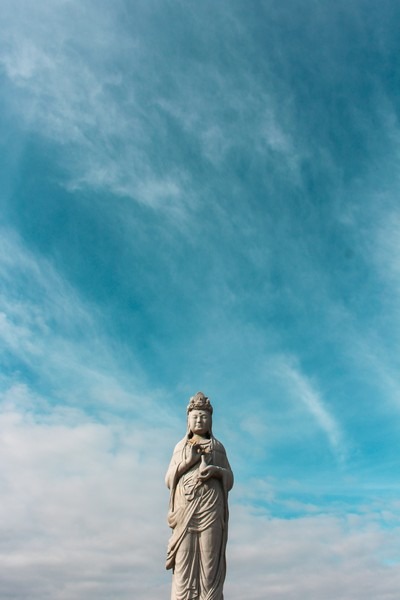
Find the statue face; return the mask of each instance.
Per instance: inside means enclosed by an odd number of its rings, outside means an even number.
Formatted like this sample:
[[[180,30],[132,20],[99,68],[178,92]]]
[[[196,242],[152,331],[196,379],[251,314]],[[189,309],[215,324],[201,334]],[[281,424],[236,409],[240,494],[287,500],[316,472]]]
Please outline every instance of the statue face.
[[[189,427],[192,432],[199,435],[203,435],[211,431],[211,416],[209,412],[204,410],[195,410],[190,411],[188,417]]]

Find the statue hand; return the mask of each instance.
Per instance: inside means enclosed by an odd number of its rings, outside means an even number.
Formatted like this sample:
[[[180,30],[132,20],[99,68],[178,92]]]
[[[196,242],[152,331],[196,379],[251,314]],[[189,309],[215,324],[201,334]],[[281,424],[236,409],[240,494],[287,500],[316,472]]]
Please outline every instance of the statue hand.
[[[214,465],[209,465],[203,469],[199,472],[199,480],[201,481],[205,481],[213,477],[217,477],[220,478],[221,474],[221,469],[218,467]]]
[[[195,443],[196,444],[190,444],[189,463],[191,465],[195,464],[195,463],[199,462],[199,461],[201,457],[201,447],[199,444]]]

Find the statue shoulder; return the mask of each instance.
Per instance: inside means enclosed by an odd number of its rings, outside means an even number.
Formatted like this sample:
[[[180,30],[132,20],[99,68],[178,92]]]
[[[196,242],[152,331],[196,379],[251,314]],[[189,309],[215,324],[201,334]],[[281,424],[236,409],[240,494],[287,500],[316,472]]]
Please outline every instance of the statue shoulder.
[[[222,453],[226,455],[226,452],[224,447],[222,443],[214,437],[213,436],[213,440],[214,450],[218,452]]]
[[[186,435],[185,437],[176,444],[174,448],[173,454],[182,451],[186,443],[187,439]]]

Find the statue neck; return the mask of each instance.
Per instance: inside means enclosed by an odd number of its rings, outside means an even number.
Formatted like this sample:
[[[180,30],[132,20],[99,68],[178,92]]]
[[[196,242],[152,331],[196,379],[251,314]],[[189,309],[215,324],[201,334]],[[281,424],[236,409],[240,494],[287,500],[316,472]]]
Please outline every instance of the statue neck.
[[[211,436],[207,435],[203,435],[195,434],[193,433],[190,439],[191,443],[202,443],[209,442],[211,438]]]

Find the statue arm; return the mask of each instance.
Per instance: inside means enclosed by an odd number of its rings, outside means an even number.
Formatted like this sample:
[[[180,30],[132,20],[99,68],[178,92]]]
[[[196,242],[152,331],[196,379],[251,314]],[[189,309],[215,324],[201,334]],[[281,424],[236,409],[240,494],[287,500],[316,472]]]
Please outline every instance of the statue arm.
[[[200,461],[200,456],[197,451],[198,444],[190,445],[190,452],[185,451],[186,446],[179,445],[176,447],[166,474],[165,481],[168,488],[171,489],[176,486],[176,484],[180,477],[190,469],[195,464]]]
[[[226,491],[230,491],[233,487],[234,479],[233,473],[226,455],[225,454],[225,459],[226,463],[225,467],[223,469],[224,473],[223,478],[224,488],[225,486]]]
[[[199,480],[205,481],[213,477],[221,480],[226,491],[230,491],[233,485],[233,474],[229,466],[228,467],[224,467],[213,465],[209,465],[201,471],[199,475]]]
[[[218,441],[219,457],[219,463],[221,468],[221,472],[222,476],[221,477],[224,487],[227,493],[232,489],[233,485],[234,479],[233,473],[227,457],[226,451],[223,445]]]
[[[233,486],[233,473],[226,455],[227,454],[220,443],[219,460],[216,461],[220,463],[219,465],[209,465],[202,470],[199,475],[199,480],[205,481],[213,477],[221,480],[226,491],[230,491]]]

